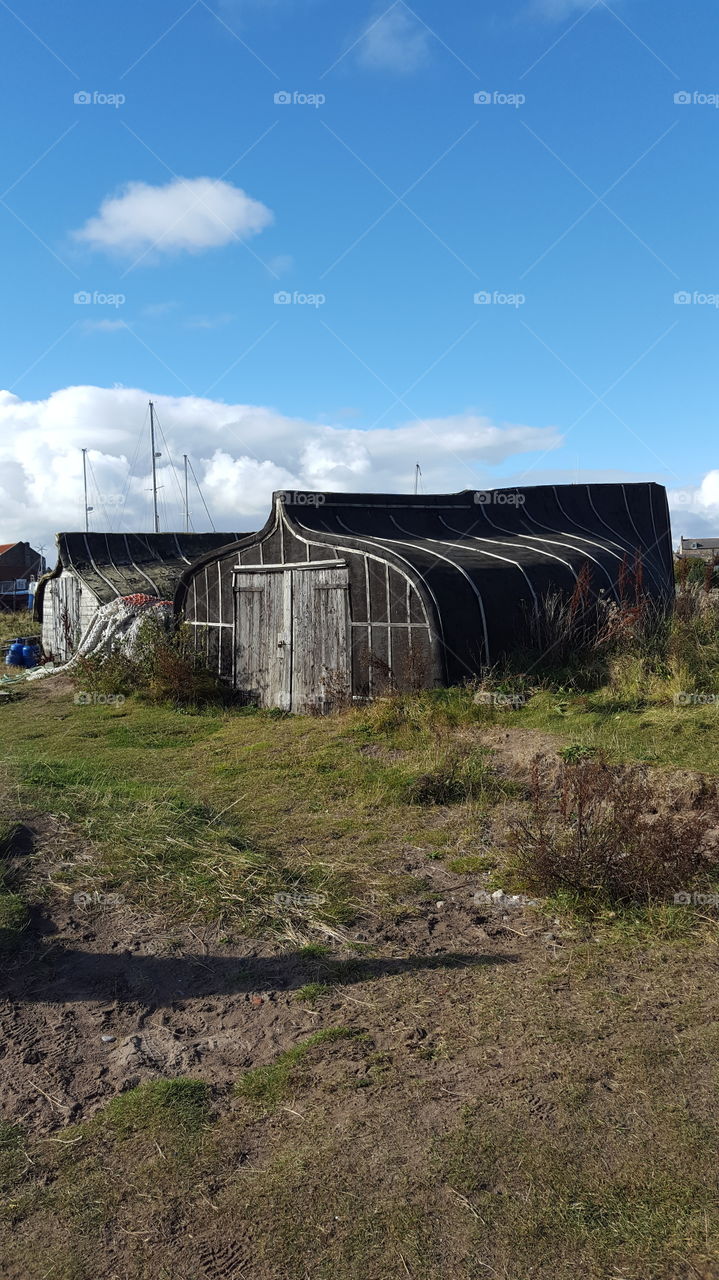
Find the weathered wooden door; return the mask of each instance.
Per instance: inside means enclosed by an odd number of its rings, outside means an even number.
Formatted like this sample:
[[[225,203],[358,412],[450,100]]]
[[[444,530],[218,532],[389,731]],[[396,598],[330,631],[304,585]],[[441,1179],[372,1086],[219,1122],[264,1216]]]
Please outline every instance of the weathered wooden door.
[[[56,661],[68,661],[78,644],[82,634],[81,607],[81,586],[75,575],[63,572],[58,579],[52,579],[48,585],[52,601],[52,625],[53,633],[50,643],[51,652]]]
[[[246,701],[262,707],[276,707],[297,712],[328,710],[347,699],[351,692],[349,633],[348,571],[345,565],[256,568],[238,567],[235,573],[235,685]]]
[[[291,710],[291,576],[283,572],[238,572],[235,576],[235,677],[234,684],[247,702],[263,707],[279,707],[285,710]]]
[[[348,614],[349,610],[348,571],[345,566],[327,567],[293,570],[292,709],[297,712],[327,711],[344,703],[351,696],[351,680]]]

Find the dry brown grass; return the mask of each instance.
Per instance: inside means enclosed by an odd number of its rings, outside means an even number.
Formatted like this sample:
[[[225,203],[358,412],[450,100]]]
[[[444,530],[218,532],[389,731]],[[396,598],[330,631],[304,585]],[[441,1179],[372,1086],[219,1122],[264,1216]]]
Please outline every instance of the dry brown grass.
[[[530,892],[550,895],[562,890],[604,904],[642,904],[671,901],[674,895],[691,888],[716,865],[716,855],[708,856],[707,837],[719,823],[719,800],[716,787],[707,784],[701,807],[689,812],[658,812],[656,798],[643,772],[633,767],[611,766],[601,759],[579,757],[576,763],[563,763],[558,784],[540,780],[538,766],[534,766],[528,811],[514,818],[507,833],[509,866]]]

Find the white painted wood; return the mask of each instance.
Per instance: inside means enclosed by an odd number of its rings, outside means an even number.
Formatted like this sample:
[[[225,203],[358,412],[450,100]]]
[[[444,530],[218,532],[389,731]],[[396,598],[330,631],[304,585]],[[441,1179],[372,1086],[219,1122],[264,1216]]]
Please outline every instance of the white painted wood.
[[[346,566],[346,561],[333,559],[324,561],[316,561],[262,564],[252,566],[239,564],[233,567],[233,572],[241,571],[245,573],[282,572],[292,569],[302,570],[332,567],[342,567]]]

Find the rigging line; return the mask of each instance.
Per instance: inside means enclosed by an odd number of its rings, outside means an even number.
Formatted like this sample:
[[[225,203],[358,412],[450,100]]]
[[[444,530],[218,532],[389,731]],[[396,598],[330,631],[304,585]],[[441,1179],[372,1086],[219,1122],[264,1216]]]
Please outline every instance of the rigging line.
[[[184,501],[182,489],[175,465],[162,426],[155,407],[155,412],[154,416],[156,425],[159,429],[160,436],[164,446],[167,459],[168,459],[180,498],[181,507],[184,509]]]
[[[118,527],[121,527],[124,521],[126,506],[133,474],[133,469],[138,460],[142,442],[145,436],[147,420],[148,420],[149,408],[145,413],[136,442],[134,454],[130,462],[124,492],[122,498],[122,504],[119,510],[118,517]]]
[[[88,452],[87,459],[87,463],[91,478],[94,485],[98,504],[102,510],[106,526],[107,527],[109,523],[108,513],[92,464],[91,460]]]
[[[158,495],[159,499],[161,519],[161,524],[166,530],[171,527],[168,517],[168,505],[164,498],[164,494],[160,491]]]
[[[216,532],[215,526],[205,500],[202,490],[198,481],[191,461],[188,456],[188,463],[190,471],[195,482],[196,486],[212,528],[212,532]]]

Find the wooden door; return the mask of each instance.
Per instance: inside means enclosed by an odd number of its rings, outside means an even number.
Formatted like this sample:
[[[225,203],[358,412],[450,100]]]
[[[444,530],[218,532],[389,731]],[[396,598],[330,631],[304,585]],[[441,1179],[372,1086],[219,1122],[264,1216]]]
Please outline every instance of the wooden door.
[[[282,572],[262,572],[237,570],[234,583],[234,633],[235,663],[234,684],[246,702],[263,707],[279,707],[284,710],[291,710],[291,612],[291,574]]]
[[[52,600],[52,622],[53,634],[51,642],[51,652],[56,661],[68,661],[77,647],[82,635],[81,604],[81,586],[74,574],[63,572],[58,579],[51,579],[48,585]]]
[[[349,607],[348,569],[344,567],[323,567],[292,570],[292,710],[296,712],[325,712],[343,704],[351,698],[351,679],[348,612]]]

